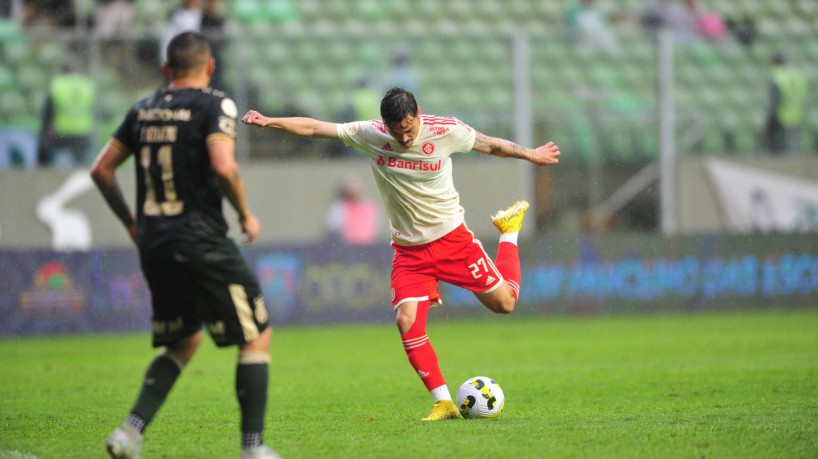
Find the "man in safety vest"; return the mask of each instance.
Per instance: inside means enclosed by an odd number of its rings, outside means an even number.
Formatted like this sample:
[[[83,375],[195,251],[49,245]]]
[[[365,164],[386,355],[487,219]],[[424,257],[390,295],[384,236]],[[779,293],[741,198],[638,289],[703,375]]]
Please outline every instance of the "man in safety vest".
[[[767,146],[772,154],[785,154],[797,151],[799,138],[799,132],[804,116],[807,85],[805,75],[801,70],[790,64],[787,56],[783,51],[778,51],[773,54],[772,62],[773,66],[772,70],[767,113],[767,130],[766,134]]]
[[[90,162],[95,119],[94,112],[96,93],[95,82],[91,77],[72,71],[71,65],[67,64],[62,67],[63,72],[54,77],[49,86],[42,115],[42,124],[38,157],[38,164],[45,166],[66,167]]]

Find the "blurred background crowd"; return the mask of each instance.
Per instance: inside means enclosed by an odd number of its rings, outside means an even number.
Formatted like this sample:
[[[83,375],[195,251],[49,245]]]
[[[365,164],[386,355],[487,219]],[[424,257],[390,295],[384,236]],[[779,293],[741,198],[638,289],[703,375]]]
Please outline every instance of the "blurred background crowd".
[[[304,115],[334,121],[376,118],[379,98],[388,87],[403,86],[415,92],[425,113],[456,116],[488,134],[539,144],[553,139],[562,147],[564,164],[593,168],[616,166],[637,170],[658,157],[656,32],[661,26],[671,30],[673,42],[673,95],[677,152],[681,155],[757,156],[762,155],[812,156],[818,149],[818,3],[813,0],[505,0],[101,0],[0,0],[0,167],[69,167],[88,164],[131,104],[163,84],[161,50],[171,35],[187,29],[200,30],[212,39],[219,63],[212,85],[228,92],[242,109],[254,108],[271,115]],[[268,130],[243,130],[238,137],[241,161],[288,160],[340,160],[354,154],[333,144],[285,139]],[[531,125],[531,139],[519,138],[521,119]]]

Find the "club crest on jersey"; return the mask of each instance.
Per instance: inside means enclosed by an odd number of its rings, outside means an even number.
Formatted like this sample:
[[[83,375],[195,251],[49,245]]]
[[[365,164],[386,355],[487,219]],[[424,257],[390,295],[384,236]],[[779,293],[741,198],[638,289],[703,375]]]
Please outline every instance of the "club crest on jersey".
[[[393,149],[390,144],[388,142],[382,146],[381,149],[385,151],[393,151]]]
[[[430,142],[427,142],[423,144],[421,149],[423,153],[427,155],[431,155],[435,152],[435,148],[434,144]]]

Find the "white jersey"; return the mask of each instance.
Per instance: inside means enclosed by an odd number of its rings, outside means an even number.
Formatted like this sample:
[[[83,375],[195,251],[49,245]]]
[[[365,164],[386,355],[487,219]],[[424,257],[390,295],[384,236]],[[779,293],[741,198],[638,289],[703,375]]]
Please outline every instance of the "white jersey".
[[[458,152],[466,153],[472,150],[476,135],[474,129],[454,118],[421,115],[421,124],[418,135],[411,147],[405,148],[389,134],[384,123],[379,120],[352,122],[338,125],[337,130],[338,135],[345,145],[356,147],[367,154],[390,221],[393,241],[400,245],[418,245],[433,241],[445,235],[464,222],[464,210],[460,203],[459,195],[453,186],[451,154]]]

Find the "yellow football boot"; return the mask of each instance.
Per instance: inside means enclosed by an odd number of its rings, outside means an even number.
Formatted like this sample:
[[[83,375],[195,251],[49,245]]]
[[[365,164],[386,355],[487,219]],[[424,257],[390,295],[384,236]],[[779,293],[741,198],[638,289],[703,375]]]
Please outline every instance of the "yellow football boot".
[[[520,232],[524,216],[529,207],[529,203],[521,199],[506,209],[498,211],[492,218],[492,222],[501,234],[507,233]]]
[[[423,421],[435,421],[455,419],[459,419],[461,416],[459,411],[455,404],[450,400],[436,401],[431,412],[426,417],[421,419]]]

